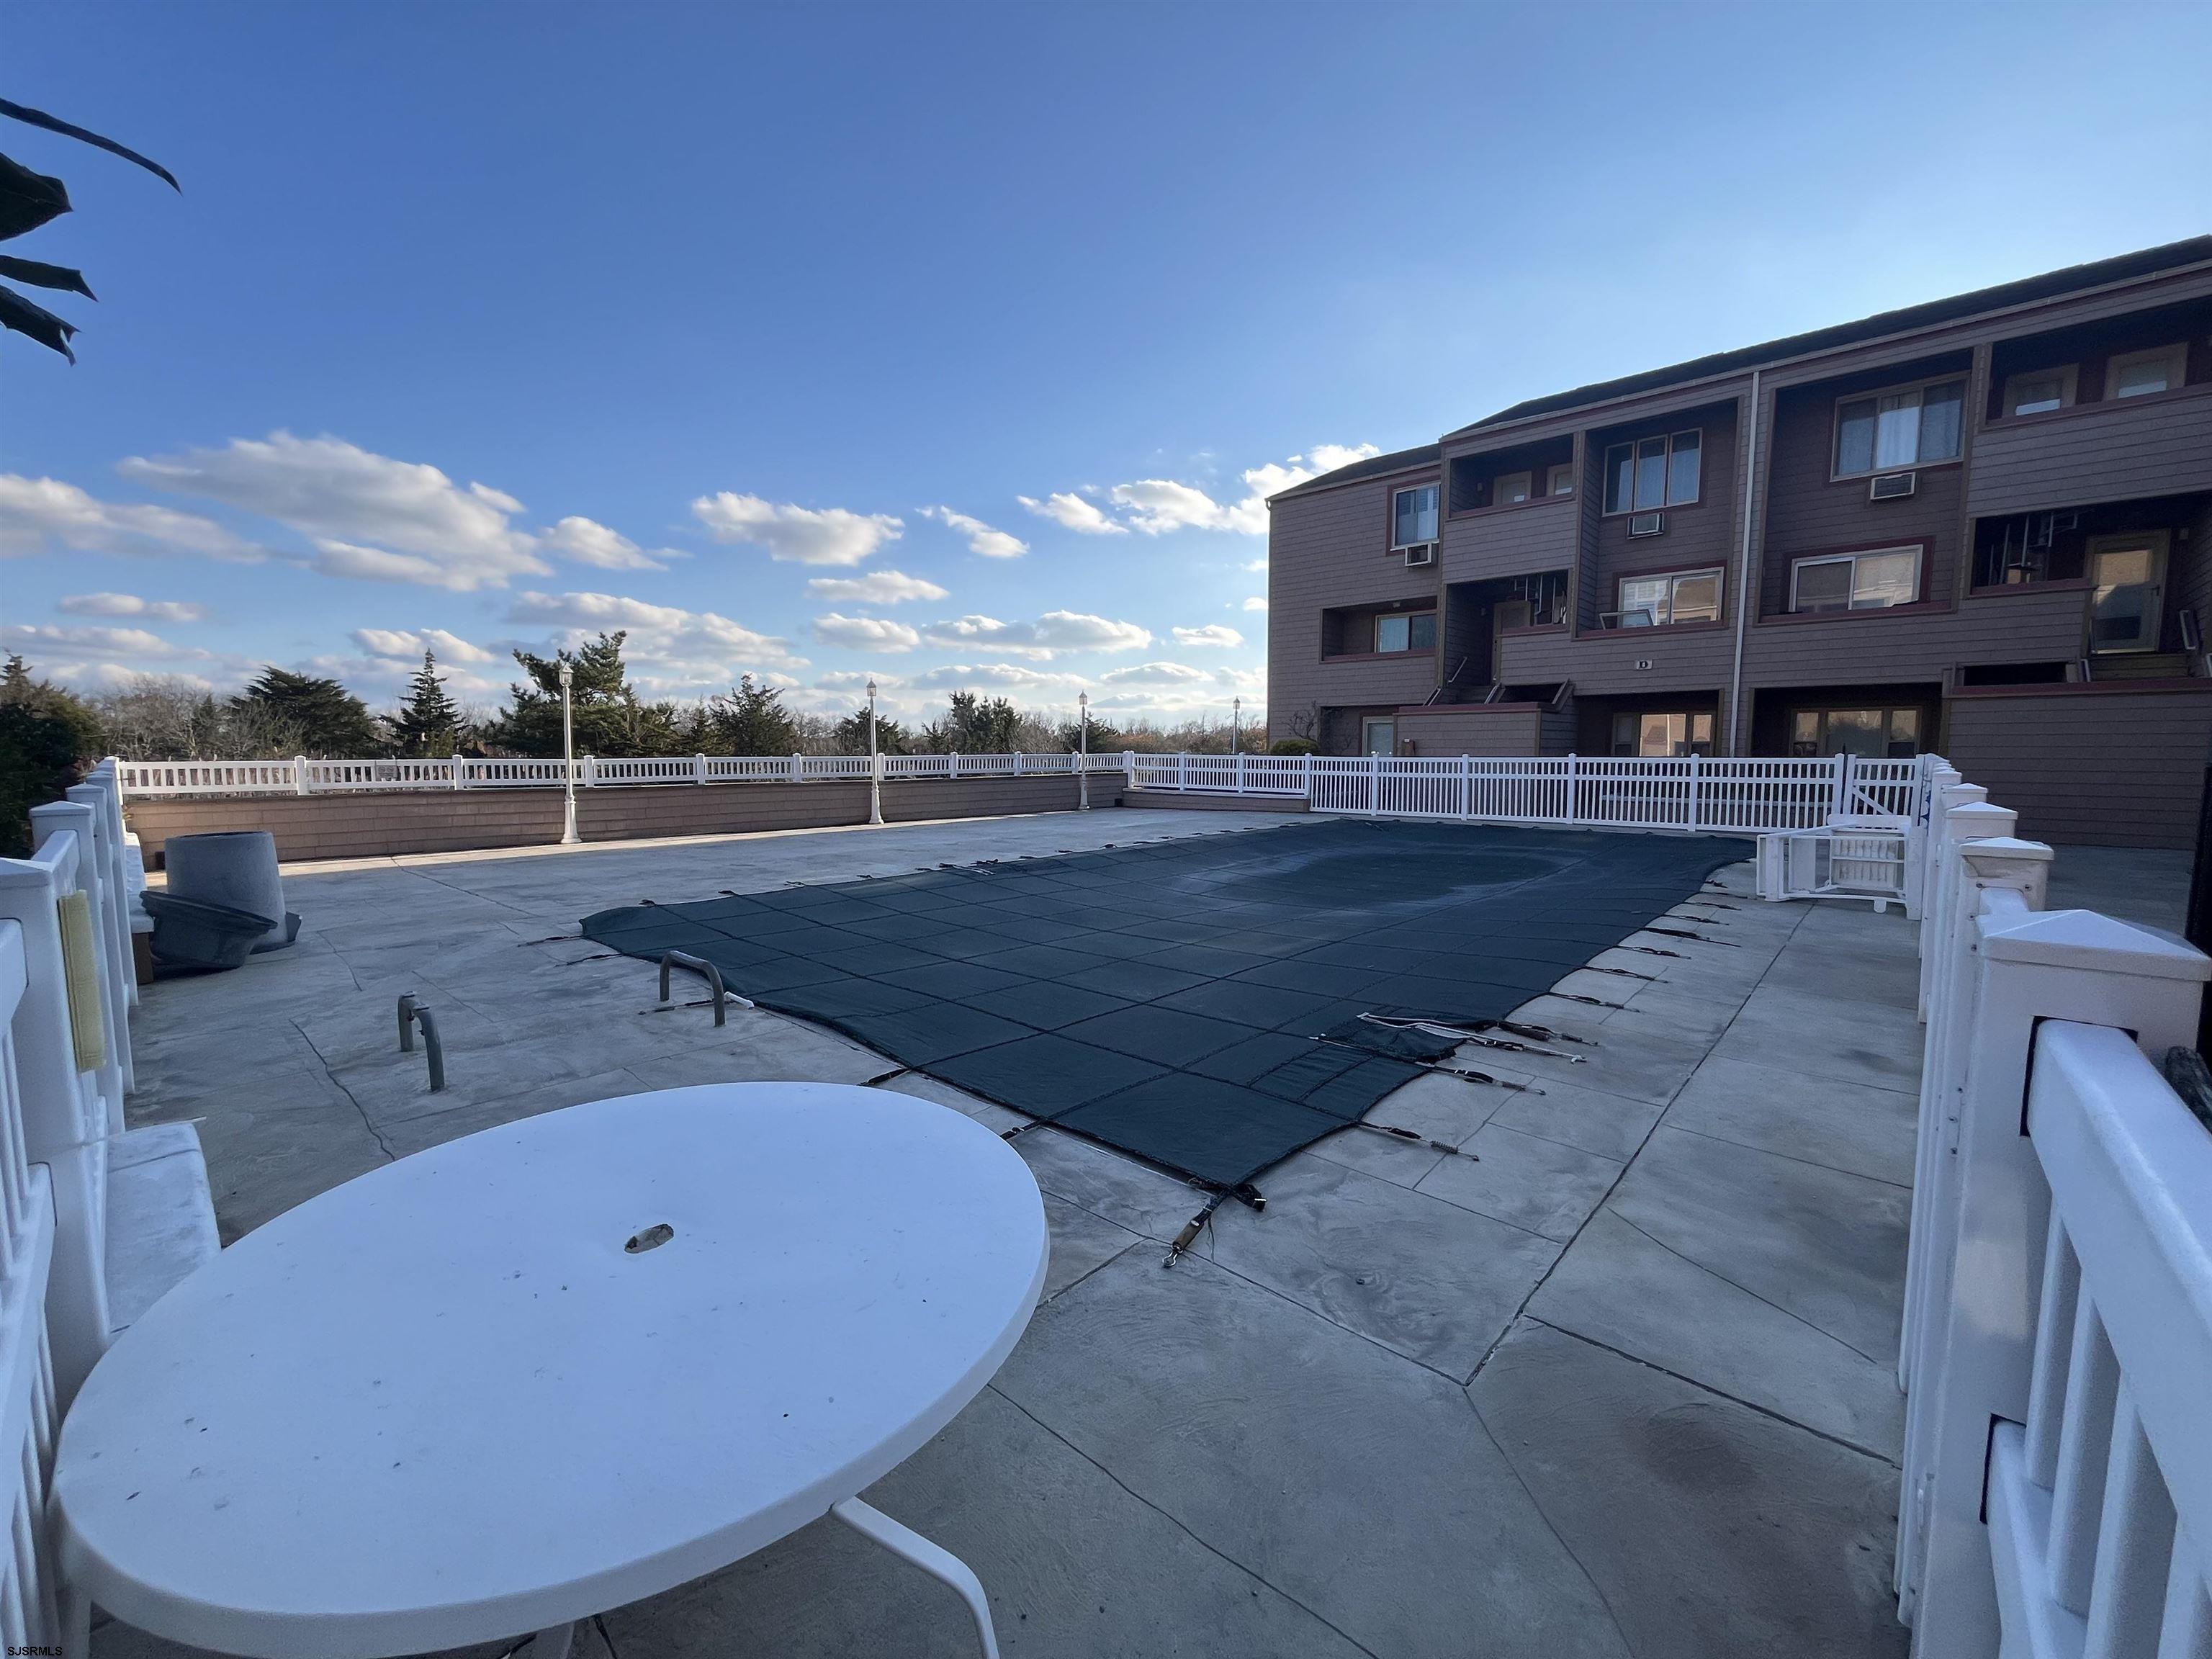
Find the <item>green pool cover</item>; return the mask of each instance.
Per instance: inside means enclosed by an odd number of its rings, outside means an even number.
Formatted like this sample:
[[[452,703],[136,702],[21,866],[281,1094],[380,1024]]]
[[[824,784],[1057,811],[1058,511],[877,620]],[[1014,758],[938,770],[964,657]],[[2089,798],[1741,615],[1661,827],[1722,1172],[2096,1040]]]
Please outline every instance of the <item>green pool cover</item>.
[[[1359,1118],[1420,1067],[1376,1050],[1392,1046],[1367,1012],[1455,1022],[1500,1018],[1697,890],[1713,871],[1748,855],[1740,840],[1339,820],[763,893],[603,910],[582,921],[587,937],[645,960],[676,948],[714,961],[730,988],[767,1007],[826,1024],[915,1070],[1221,1188],[1235,1188],[1279,1159]]]

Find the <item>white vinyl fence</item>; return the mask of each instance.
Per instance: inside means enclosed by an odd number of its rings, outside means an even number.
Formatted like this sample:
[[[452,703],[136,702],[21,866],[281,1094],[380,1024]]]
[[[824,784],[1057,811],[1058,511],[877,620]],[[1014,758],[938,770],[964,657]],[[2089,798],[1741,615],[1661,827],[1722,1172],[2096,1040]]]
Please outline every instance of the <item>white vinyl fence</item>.
[[[1757,832],[1816,828],[1841,814],[1911,820],[1918,814],[1924,793],[1925,759],[1865,760],[1843,755],[1809,759],[1680,757],[1386,757],[1152,756],[1130,757],[1130,782],[1135,789],[1304,796],[1316,812],[1583,827]]]
[[[2051,850],[2014,836],[2014,816],[1938,761],[1931,765],[1929,823],[1916,847],[1925,1044],[1910,1249],[1899,1368],[1908,1409],[1894,1569],[1899,1609],[1922,1659],[2208,1659],[2212,1644],[2212,1140],[2153,1063],[2173,1046],[2191,1044],[2211,960],[2186,945],[2090,911],[2043,908]]]
[[[0,1628],[11,1651],[34,1651],[59,1641],[56,1591],[43,1510],[59,1416],[125,1318],[111,1300],[111,1266],[123,1261],[133,1289],[155,1294],[191,1266],[179,1241],[213,1247],[213,1213],[146,1212],[144,1233],[111,1200],[118,1170],[160,1158],[189,1158],[205,1183],[191,1130],[173,1125],[124,1133],[124,1098],[133,1080],[128,1015],[137,997],[130,942],[133,883],[115,769],[106,763],[62,801],[32,811],[34,851],[28,860],[0,860],[0,1455],[11,1462],[10,1547],[0,1562]]]
[[[561,787],[565,764],[560,758],[315,760],[303,757],[278,761],[112,761],[125,794],[145,797],[280,794]],[[573,763],[575,785],[583,788],[644,785],[866,781],[870,775],[869,757],[796,755],[745,757],[705,756],[634,758],[580,757]],[[1073,775],[1083,757],[1066,753],[881,756],[884,780]],[[1117,754],[1091,754],[1085,769],[1093,773],[1121,770],[1125,757]]]

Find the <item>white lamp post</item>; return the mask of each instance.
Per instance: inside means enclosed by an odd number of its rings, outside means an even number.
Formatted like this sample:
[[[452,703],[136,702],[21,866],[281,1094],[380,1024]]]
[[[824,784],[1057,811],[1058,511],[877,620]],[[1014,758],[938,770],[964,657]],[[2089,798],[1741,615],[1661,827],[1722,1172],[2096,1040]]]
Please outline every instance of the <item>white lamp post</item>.
[[[564,771],[564,813],[562,844],[580,844],[580,839],[577,827],[574,787],[575,768],[573,750],[572,689],[574,674],[572,664],[564,659],[559,662],[558,677],[562,694]]]
[[[1087,690],[1079,692],[1079,811],[1088,811],[1087,731],[1088,707]]]
[[[881,809],[880,787],[881,767],[878,747],[877,710],[878,685],[872,678],[866,684],[870,771],[870,825],[881,825],[884,822]]]
[[[1231,751],[1233,756],[1241,753],[1241,696],[1232,698],[1232,737]]]

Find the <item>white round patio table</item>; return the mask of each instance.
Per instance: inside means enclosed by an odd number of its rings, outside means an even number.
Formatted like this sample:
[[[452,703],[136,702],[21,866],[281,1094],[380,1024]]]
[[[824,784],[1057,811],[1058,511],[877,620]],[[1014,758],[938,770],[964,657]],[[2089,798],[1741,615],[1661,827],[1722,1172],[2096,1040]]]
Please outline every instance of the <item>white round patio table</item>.
[[[996,1650],[982,1589],[964,1565],[854,1497],[919,1449],[981,1389],[1019,1339],[1041,1292],[1048,1251],[1042,1200],[1025,1164],[1000,1137],[955,1110],[899,1093],[828,1084],[749,1083],[685,1088],[601,1101],[513,1122],[406,1158],[321,1194],[246,1236],[162,1299],[100,1360],[67,1416],[52,1479],[70,1648],[85,1650],[90,1604],[167,1638],[260,1659],[369,1659],[538,1633],[539,1658],[564,1651],[572,1622],[720,1570],[830,1512],[956,1587],[967,1600],[987,1655]]]

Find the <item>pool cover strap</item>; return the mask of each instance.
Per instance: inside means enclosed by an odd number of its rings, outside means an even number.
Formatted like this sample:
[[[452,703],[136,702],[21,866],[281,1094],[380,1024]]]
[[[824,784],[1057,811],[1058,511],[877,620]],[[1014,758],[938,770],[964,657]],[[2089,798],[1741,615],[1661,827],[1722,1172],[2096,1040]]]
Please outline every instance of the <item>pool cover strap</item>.
[[[1362,1017],[1484,1030],[1693,893],[1712,872],[1747,854],[1738,840],[1335,819],[781,891],[612,908],[583,919],[585,936],[648,961],[674,948],[713,962],[728,987],[765,1007],[817,1021],[961,1089],[1137,1155],[1216,1189],[1236,1188],[1285,1156],[1348,1124],[1457,1045],[1455,1037]]]

